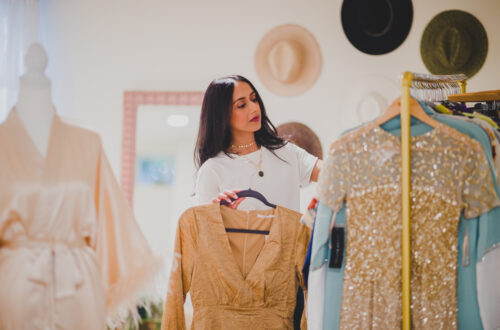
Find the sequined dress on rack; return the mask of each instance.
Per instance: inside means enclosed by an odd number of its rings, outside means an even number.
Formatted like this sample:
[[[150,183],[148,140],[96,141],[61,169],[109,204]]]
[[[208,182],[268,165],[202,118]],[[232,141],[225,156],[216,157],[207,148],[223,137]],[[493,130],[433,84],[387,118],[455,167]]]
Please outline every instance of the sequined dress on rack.
[[[401,323],[401,193],[400,189],[401,167],[400,138],[385,131],[373,122],[343,137],[333,145],[320,175],[317,198],[335,212],[339,212],[345,200],[347,221],[346,254],[340,324],[341,329],[359,328],[388,329],[399,328]],[[487,162],[480,144],[467,136],[445,125],[441,124],[430,132],[411,138],[411,283],[412,329],[453,329],[457,328],[456,279],[457,257],[457,232],[461,211],[468,218],[476,217],[499,204]]]

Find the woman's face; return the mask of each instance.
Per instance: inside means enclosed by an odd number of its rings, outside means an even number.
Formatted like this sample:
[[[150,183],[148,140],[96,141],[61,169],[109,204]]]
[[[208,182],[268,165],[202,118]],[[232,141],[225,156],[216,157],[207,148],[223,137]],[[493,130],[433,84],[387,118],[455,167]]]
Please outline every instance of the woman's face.
[[[241,132],[245,132],[245,133],[258,131],[261,127],[261,111],[256,94],[248,83],[240,81],[236,81],[234,86],[232,107],[230,117],[230,124],[233,135]]]

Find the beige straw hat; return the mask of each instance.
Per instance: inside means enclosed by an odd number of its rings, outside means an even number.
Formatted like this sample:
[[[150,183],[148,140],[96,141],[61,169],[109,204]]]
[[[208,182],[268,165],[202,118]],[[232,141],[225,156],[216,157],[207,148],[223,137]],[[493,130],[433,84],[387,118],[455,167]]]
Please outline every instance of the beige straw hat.
[[[319,75],[322,63],[322,60],[320,48],[314,36],[307,30],[300,26],[292,24],[288,24],[275,27],[264,36],[258,46],[255,55],[255,65],[258,76],[264,85],[275,94],[283,96],[293,96],[298,95],[308,90],[315,82]]]

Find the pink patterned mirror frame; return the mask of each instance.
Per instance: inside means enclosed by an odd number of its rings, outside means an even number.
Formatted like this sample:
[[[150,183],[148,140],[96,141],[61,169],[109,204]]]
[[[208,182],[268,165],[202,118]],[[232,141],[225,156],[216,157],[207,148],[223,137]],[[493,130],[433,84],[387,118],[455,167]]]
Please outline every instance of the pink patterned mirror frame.
[[[202,105],[204,92],[172,92],[150,91],[127,91],[124,93],[123,114],[122,149],[121,174],[121,181],[122,189],[130,205],[132,205],[134,189],[135,165],[136,135],[137,113],[138,107],[142,105]]]

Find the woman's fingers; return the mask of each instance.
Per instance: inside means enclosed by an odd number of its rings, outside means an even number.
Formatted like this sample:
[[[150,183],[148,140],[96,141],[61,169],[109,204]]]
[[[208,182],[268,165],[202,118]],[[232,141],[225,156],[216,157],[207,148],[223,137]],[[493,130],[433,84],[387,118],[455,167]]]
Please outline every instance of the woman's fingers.
[[[237,209],[239,205],[245,198],[246,197],[241,197],[243,198],[239,198],[236,200],[231,204],[231,208],[236,209]]]
[[[239,198],[238,197],[236,193],[240,191],[241,190],[227,190],[223,192],[223,194],[230,198],[235,199]]]
[[[221,201],[225,201],[231,204],[233,201],[238,199],[237,193],[241,191],[241,189],[234,189],[232,190],[226,190],[221,193],[217,194],[219,195],[213,199],[212,198],[212,203],[220,203]]]

